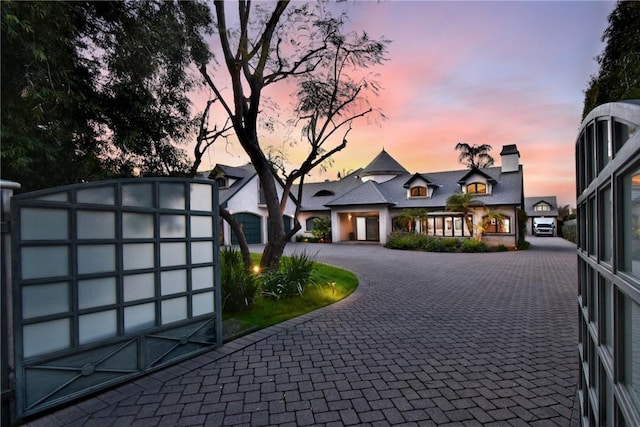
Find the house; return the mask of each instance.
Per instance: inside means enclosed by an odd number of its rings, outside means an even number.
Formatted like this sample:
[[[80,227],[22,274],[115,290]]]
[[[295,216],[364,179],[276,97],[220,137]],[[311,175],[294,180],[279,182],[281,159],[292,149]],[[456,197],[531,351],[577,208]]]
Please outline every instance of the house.
[[[383,149],[368,165],[336,180],[304,184],[299,219],[302,227],[298,235],[310,235],[317,217],[331,218],[332,242],[369,242],[385,244],[391,232],[406,227],[405,213],[411,209],[427,213],[412,220],[412,229],[423,234],[444,237],[471,237],[482,233],[484,241],[491,245],[515,246],[518,240],[517,209],[523,207],[523,170],[519,162],[520,155],[515,145],[505,145],[501,153],[501,166],[497,167],[465,169],[441,172],[411,173]],[[220,190],[220,202],[242,225],[249,243],[263,243],[267,242],[266,223],[267,211],[261,194],[259,180],[254,168],[249,164],[241,167],[218,165],[207,175],[218,182]],[[446,201],[453,193],[470,193],[480,205],[474,208],[469,223],[461,212],[446,211]],[[286,228],[290,229],[295,208],[295,198],[291,195],[284,214]],[[227,223],[222,224],[223,245],[237,242]],[[295,185],[290,193],[297,194],[298,189]]]
[[[267,226],[267,209],[263,191],[260,184],[260,180],[255,169],[251,164],[238,167],[223,165],[216,165],[212,171],[200,173],[201,177],[212,179],[218,183],[219,189],[219,198],[220,206],[228,210],[241,225],[248,243],[253,244],[266,243],[268,239]],[[293,216],[295,212],[295,198],[291,195],[283,214],[285,231],[289,231],[293,224]],[[230,227],[225,221],[221,221],[221,245],[237,244],[237,239]],[[284,186],[278,182],[279,196],[281,197]]]
[[[331,218],[333,242],[358,241],[384,244],[392,231],[402,228],[402,218],[407,209],[427,211],[427,215],[414,219],[415,231],[429,235],[447,237],[470,237],[476,235],[483,225],[483,240],[491,245],[515,246],[518,240],[517,209],[523,207],[523,172],[516,145],[506,145],[501,152],[501,166],[478,169],[465,169],[445,172],[411,173],[383,149],[368,165],[338,180],[304,184],[300,217],[303,234],[312,231],[314,219],[322,216]],[[462,213],[446,211],[446,201],[453,193],[472,193],[482,205],[473,209],[471,231]]]
[[[524,209],[528,216],[527,231],[529,234],[533,233],[534,227],[538,224],[549,224],[553,225],[554,235],[557,235],[558,219],[559,214],[557,201],[555,196],[537,196],[535,197],[525,197],[524,202],[525,206]]]

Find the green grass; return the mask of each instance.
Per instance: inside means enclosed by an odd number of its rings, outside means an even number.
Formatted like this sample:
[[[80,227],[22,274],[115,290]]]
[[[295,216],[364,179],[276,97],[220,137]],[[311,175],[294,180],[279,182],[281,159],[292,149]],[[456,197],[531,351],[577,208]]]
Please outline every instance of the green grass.
[[[302,296],[287,297],[277,300],[260,296],[256,298],[255,304],[246,310],[238,313],[223,313],[223,321],[240,325],[239,330],[234,332],[234,337],[242,335],[244,331],[249,332],[261,329],[304,314],[339,301],[353,292],[359,283],[354,274],[346,270],[320,263],[316,263],[315,275],[318,279],[319,285],[309,285]],[[251,254],[255,265],[259,264],[260,254]],[[335,289],[330,285],[335,281]]]

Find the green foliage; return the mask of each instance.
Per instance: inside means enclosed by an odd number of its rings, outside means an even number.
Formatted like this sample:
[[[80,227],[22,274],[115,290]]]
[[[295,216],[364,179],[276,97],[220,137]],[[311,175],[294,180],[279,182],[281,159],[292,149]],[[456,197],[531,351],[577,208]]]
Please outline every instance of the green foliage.
[[[311,232],[314,237],[319,240],[322,240],[326,242],[331,241],[332,235],[331,225],[331,221],[330,217],[319,217],[314,219],[314,226]]]
[[[461,252],[487,252],[491,249],[483,242],[479,240],[475,239],[468,239],[463,241],[461,247]]]
[[[358,280],[354,274],[346,270],[324,264],[316,263],[316,277],[318,282],[326,286],[313,286],[307,289],[303,295],[293,298],[285,298],[277,300],[269,297],[258,296],[255,303],[246,310],[236,313],[222,313],[225,319],[232,318],[248,326],[249,330],[261,329],[294,317],[302,315],[324,306],[331,304],[344,298],[353,292],[357,286]],[[253,261],[259,263],[259,255]],[[333,282],[336,286],[330,286]]]
[[[492,249],[483,242],[476,239],[462,239],[451,237],[438,237],[430,236],[409,232],[398,231],[391,234],[386,247],[391,249],[414,250],[422,250],[432,252],[488,252]]]
[[[315,276],[315,262],[305,251],[281,259],[279,270],[268,272],[261,276],[262,286],[262,295],[277,299],[292,296],[302,296],[307,286],[318,283]]]
[[[235,312],[243,310],[247,308],[253,304],[258,290],[258,283],[257,276],[247,269],[244,264],[241,253],[237,249],[229,248],[225,248],[220,252],[221,269],[220,267],[221,281],[222,307],[225,312]]]
[[[47,187],[117,176],[130,176],[136,172],[155,175],[186,171],[186,154],[174,144],[191,132],[191,109],[188,93],[198,82],[186,70],[192,56],[207,50],[202,35],[211,21],[208,7],[202,4],[155,1],[143,2],[36,2],[2,1],[2,86],[2,152],[2,178],[20,182],[26,191]]]
[[[577,227],[575,223],[573,224],[567,224],[563,225],[562,230],[562,237],[571,242],[576,243],[577,243]]]
[[[628,99],[640,99],[640,2],[634,1],[619,1],[608,18],[609,24],[603,35],[602,40],[606,45],[603,53],[596,58],[600,67],[598,73],[592,77],[585,92],[585,97],[582,117],[584,118],[592,109],[604,103]]]

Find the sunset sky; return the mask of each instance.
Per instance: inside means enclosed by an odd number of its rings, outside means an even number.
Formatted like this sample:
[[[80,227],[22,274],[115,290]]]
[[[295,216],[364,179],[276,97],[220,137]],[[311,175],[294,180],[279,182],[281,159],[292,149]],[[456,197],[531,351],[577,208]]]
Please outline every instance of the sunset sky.
[[[604,50],[601,38],[614,2],[590,1],[495,2],[361,1],[346,3],[351,28],[366,31],[371,37],[390,39],[389,60],[377,70],[383,89],[379,97],[372,100],[373,105],[382,109],[388,120],[375,124],[365,119],[355,122],[347,148],[334,156],[334,164],[326,172],[314,174],[314,180],[335,179],[339,171],[365,167],[383,148],[411,172],[430,172],[459,169],[455,145],[459,142],[491,145],[498,166],[502,145],[517,144],[524,167],[525,197],[557,195],[559,204],[575,206],[574,143],[581,120],[584,92],[590,76],[597,72],[595,57]],[[247,163],[240,148],[219,144],[203,161],[204,168],[220,163],[235,165]]]

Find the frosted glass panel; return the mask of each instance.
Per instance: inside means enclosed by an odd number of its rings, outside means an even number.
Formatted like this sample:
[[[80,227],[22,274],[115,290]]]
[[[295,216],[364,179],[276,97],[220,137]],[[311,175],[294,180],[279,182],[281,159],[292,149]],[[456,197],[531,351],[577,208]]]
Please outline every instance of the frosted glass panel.
[[[214,296],[213,292],[208,292],[206,293],[193,295],[192,300],[192,315],[195,317],[203,314],[214,313]]]
[[[182,265],[186,264],[186,247],[184,243],[160,243],[161,266],[169,266]]]
[[[104,187],[90,188],[86,189],[82,189],[77,191],[77,203],[86,203],[108,205],[114,205],[115,203],[114,190],[113,186],[106,186]]]
[[[87,280],[78,280],[78,308],[83,309],[108,305],[116,303],[116,277],[108,277],[106,278],[102,278]]]
[[[23,350],[25,358],[63,349],[70,347],[71,338],[70,337],[70,320],[67,318],[23,326]]]
[[[22,315],[24,319],[66,312],[70,310],[70,301],[69,286],[68,282],[36,285],[23,287],[22,292]]]
[[[147,303],[143,304],[124,308],[124,323],[125,333],[128,333],[155,326],[155,303]]]
[[[68,266],[69,262],[68,246],[47,246],[45,247],[22,247],[22,279],[28,279],[61,276],[65,276],[69,274],[69,270]]]
[[[146,273],[142,274],[124,276],[123,279],[124,300],[125,302],[143,299],[155,297],[155,273]]]
[[[115,212],[82,211],[77,211],[77,237],[80,239],[111,239],[115,238]]]
[[[83,245],[77,247],[77,252],[78,274],[84,274],[115,271],[116,262],[115,261],[115,245]]]
[[[95,341],[112,337],[117,335],[117,310],[110,310],[108,311],[98,312],[79,316],[79,343],[84,344]]]
[[[187,318],[187,297],[176,298],[167,300],[163,300],[161,304],[162,316],[162,324],[165,324],[185,319]]]
[[[214,271],[213,266],[209,267],[192,268],[192,290],[203,289],[213,287],[214,275]]]
[[[191,245],[191,261],[193,264],[204,263],[209,263],[213,262],[213,242],[192,242]]]
[[[182,184],[160,184],[160,208],[173,209],[185,209],[185,199],[184,190],[185,186]]]
[[[177,270],[175,271],[163,271],[161,274],[161,294],[166,295],[178,293],[187,291],[187,283],[186,270]]]
[[[55,240],[59,239],[64,240],[69,239],[69,228],[68,211],[59,209],[47,209],[23,208],[20,211],[21,227],[21,240]]]
[[[123,239],[145,239],[154,237],[154,217],[152,214],[130,213],[123,213],[122,217],[123,235]]]
[[[191,210],[212,211],[212,186],[204,184],[198,184],[192,183],[191,186],[190,202],[191,206]]]
[[[153,185],[150,183],[137,183],[133,184],[122,184],[122,205],[125,206],[146,207],[153,208]]]
[[[195,238],[206,237],[213,237],[213,218],[206,216],[191,216],[191,237]]]
[[[126,270],[154,268],[154,246],[151,242],[146,244],[123,244],[123,269]]]
[[[61,192],[50,194],[35,198],[35,200],[49,201],[62,202],[67,202],[68,200],[68,194],[65,190],[65,192]]]
[[[186,232],[185,217],[181,215],[160,215],[160,238],[182,238],[186,237]]]

